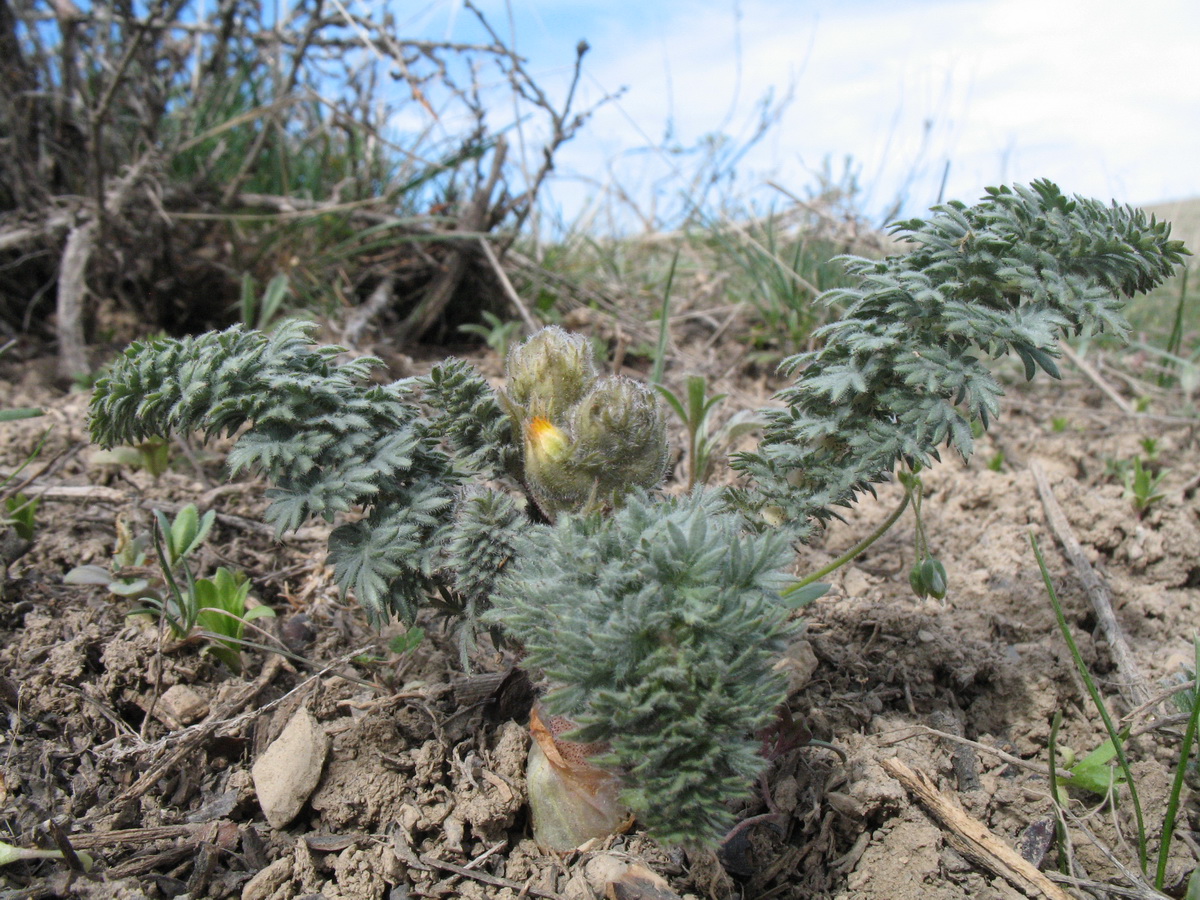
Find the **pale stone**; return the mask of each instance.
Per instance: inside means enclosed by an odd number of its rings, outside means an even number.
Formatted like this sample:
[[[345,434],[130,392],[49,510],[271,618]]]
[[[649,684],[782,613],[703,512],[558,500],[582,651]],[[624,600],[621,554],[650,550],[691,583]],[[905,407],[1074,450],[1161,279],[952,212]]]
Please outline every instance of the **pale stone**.
[[[329,741],[322,728],[305,708],[301,708],[293,716],[282,732],[253,765],[252,774],[260,805],[269,824],[275,828],[283,828],[294,819],[318,784],[329,748]]]
[[[241,896],[241,900],[268,900],[286,883],[292,879],[292,857],[288,855],[277,860],[258,872],[244,887]]]
[[[187,725],[197,721],[207,715],[209,708],[208,702],[192,688],[186,685],[176,684],[166,690],[160,698],[160,703],[167,714],[181,725]]]

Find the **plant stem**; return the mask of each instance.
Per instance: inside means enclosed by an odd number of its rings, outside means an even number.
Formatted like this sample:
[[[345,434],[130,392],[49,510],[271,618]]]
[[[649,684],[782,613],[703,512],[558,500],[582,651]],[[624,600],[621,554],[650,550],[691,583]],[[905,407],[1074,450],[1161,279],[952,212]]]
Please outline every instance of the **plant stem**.
[[[903,499],[899,505],[879,527],[852,548],[824,567],[782,590],[780,594],[785,597],[835,571],[861,554],[891,528],[903,513],[909,504],[911,492],[906,490]]]
[[[1164,885],[1170,846],[1172,840],[1179,803],[1192,744],[1196,737],[1197,728],[1200,717],[1200,687],[1193,688],[1191,709],[1185,730],[1177,768],[1169,795],[1161,837],[1154,884],[1156,889],[1161,891]],[[1197,669],[1200,672],[1200,639],[1194,638]]]
[[[1057,739],[1063,716],[1061,710],[1056,710],[1052,719],[1048,748],[1049,775],[1050,793],[1055,815],[1055,842],[1058,853],[1060,871],[1067,875],[1067,856],[1065,842],[1066,836],[1063,818],[1058,808],[1060,804],[1060,783],[1058,777],[1058,754]]]
[[[667,344],[669,337],[669,320],[671,293],[680,251],[678,247],[671,262],[664,291],[660,312],[659,332],[657,341],[654,361],[650,379],[652,384],[661,384],[665,367],[665,360]]]
[[[1029,537],[1058,625],[1086,688],[1102,719],[1109,737],[1113,744],[1133,804],[1138,833],[1138,853],[1141,870],[1145,873],[1148,868],[1147,841],[1142,808],[1129,762],[1124,747],[1124,740],[1115,725],[1075,642],[1035,536],[1031,532]]]

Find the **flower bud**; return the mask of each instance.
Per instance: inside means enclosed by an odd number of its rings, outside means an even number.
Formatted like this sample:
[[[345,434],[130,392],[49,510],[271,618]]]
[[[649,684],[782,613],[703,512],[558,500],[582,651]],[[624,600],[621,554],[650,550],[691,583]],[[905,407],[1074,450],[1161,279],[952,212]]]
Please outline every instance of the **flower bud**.
[[[517,420],[522,429],[535,417],[543,417],[552,422],[564,422],[567,411],[583,397],[598,376],[591,345],[585,337],[569,333],[556,326],[543,329],[510,351],[506,365],[506,387],[504,393],[510,412]]]
[[[576,445],[574,459],[578,466],[591,472],[596,480],[600,497],[618,499],[634,487],[651,488],[660,482],[665,472],[668,450],[664,419],[655,395],[648,387],[620,376],[601,379],[571,412],[571,428]]]
[[[912,566],[909,573],[909,580],[910,586],[917,597],[924,599],[931,596],[939,600],[944,599],[947,591],[948,583],[946,570],[940,561],[932,557],[928,557],[919,561]]]
[[[668,452],[663,415],[655,397],[648,388],[626,378],[613,377],[601,379],[571,410],[564,430],[543,416],[534,416],[525,429],[525,480],[544,511],[551,516],[563,511],[579,511],[594,505],[616,505],[634,487],[650,488],[658,484],[664,474]]]
[[[551,517],[562,511],[576,510],[582,507],[594,491],[594,480],[589,472],[581,471],[573,462],[573,444],[568,434],[544,417],[535,415],[525,429],[525,480],[542,510]]]
[[[948,583],[946,570],[940,561],[932,557],[926,559],[922,564],[922,574],[924,583],[930,595],[936,599],[940,600],[944,599],[947,591]]]
[[[916,597],[920,599],[924,599],[928,596],[928,592],[925,587],[921,570],[921,563],[917,561],[910,569],[908,576],[910,587]]]
[[[570,444],[566,434],[543,416],[535,416],[526,429],[527,455],[545,464],[562,463],[570,454]]]

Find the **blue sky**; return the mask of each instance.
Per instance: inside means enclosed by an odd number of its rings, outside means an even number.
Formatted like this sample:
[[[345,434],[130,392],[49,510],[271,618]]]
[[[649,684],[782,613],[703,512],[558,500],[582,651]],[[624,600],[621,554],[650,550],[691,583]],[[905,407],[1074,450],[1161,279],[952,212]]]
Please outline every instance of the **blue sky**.
[[[725,133],[737,144],[753,132],[758,102],[772,91],[776,100],[790,96],[778,124],[742,159],[740,192],[763,203],[782,196],[763,186],[770,179],[801,195],[827,158],[839,169],[844,156],[854,157],[865,207],[876,216],[901,197],[905,214],[917,214],[935,201],[948,160],[947,196],[975,200],[986,185],[1048,176],[1071,192],[1138,204],[1200,195],[1200,1],[1192,0],[905,0],[692,0],[475,0],[495,26],[529,61],[529,69],[551,93],[565,91],[578,39],[590,42],[580,94],[585,105],[625,89],[619,98],[601,107],[581,134],[561,152],[553,194],[570,220],[619,185],[645,215],[671,204],[685,188],[689,159],[653,151],[668,136],[680,146],[692,146],[706,134]],[[455,0],[436,0],[396,17],[401,29],[462,40],[478,38],[474,17]]]

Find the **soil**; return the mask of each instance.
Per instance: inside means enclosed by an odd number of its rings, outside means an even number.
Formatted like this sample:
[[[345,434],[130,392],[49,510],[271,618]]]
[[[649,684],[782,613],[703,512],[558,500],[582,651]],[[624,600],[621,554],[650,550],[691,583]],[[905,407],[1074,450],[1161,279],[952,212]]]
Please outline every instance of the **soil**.
[[[526,897],[867,898],[946,900],[1026,897],[1009,868],[984,864],[885,767],[893,758],[926,775],[959,810],[1037,867],[1058,873],[1047,769],[1052,720],[1062,713],[1056,748],[1084,754],[1103,742],[1104,729],[1059,630],[1028,539],[1038,538],[1080,652],[1111,708],[1134,728],[1129,749],[1154,857],[1182,729],[1165,689],[1181,680],[1200,616],[1200,450],[1195,419],[1181,415],[1178,397],[1159,394],[1150,414],[1128,414],[1082,377],[1031,389],[1012,383],[1000,421],[969,463],[951,459],[925,474],[924,516],[931,548],[950,574],[945,600],[914,598],[906,577],[913,560],[914,521],[910,513],[856,562],[831,577],[831,590],[804,612],[806,627],[782,663],[792,679],[791,729],[773,746],[770,768],[719,854],[657,846],[636,829],[568,855],[542,853],[530,838],[524,783],[530,686],[503,653],[480,650],[466,673],[445,622],[430,616],[416,648],[398,654],[388,647],[402,626],[372,632],[352,599],[341,598],[323,561],[325,527],[313,526],[279,543],[260,522],[264,485],[252,481],[224,482],[221,445],[177,445],[170,469],[157,478],[135,468],[95,464],[85,433],[86,392],[61,393],[42,376],[53,364],[8,359],[0,372],[0,406],[42,406],[47,417],[0,425],[0,472],[15,469],[53,423],[39,457],[37,532],[31,547],[8,566],[0,609],[0,699],[8,724],[0,751],[0,805],[9,843],[53,848],[57,839],[97,860],[87,876],[58,861],[17,862],[0,870],[0,896],[286,898]],[[248,650],[242,673],[233,673],[198,642],[177,642],[102,586],[64,585],[64,573],[83,564],[108,565],[119,529],[145,530],[152,507],[173,510],[189,501],[222,514],[195,566],[204,574],[224,565],[250,574],[254,596],[277,614],[255,622],[294,656]],[[1138,869],[1131,802],[1071,792],[1068,863],[1083,882],[1129,886]],[[329,751],[295,817],[276,828],[265,818],[251,769],[302,708],[319,724]],[[1031,471],[1040,465],[1085,555],[1099,573],[1139,673],[1119,669],[1086,588],[1049,527]],[[813,571],[870,532],[900,501],[899,487],[885,484],[800,552],[796,572]],[[764,401],[773,385],[728,346],[706,364],[715,387],[732,393],[722,412]],[[1151,466],[1165,474],[1160,499],[1139,515],[1114,469],[1145,452],[1146,437],[1158,442]],[[1200,814],[1188,793],[1165,882],[1176,897],[1195,860]],[[1160,702],[1133,711],[1122,697],[1134,680]],[[497,359],[484,355],[478,364],[497,375]]]

